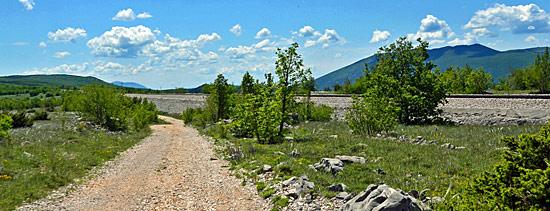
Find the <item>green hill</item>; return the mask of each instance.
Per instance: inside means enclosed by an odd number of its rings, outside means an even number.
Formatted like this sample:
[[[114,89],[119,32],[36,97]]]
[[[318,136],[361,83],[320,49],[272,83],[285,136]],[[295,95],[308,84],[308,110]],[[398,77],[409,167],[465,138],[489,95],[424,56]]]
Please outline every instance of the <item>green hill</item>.
[[[0,86],[4,85],[27,86],[83,86],[95,83],[106,84],[110,84],[91,76],[85,77],[81,76],[65,75],[59,74],[61,75],[22,75],[4,76],[0,77]]]
[[[441,71],[445,71],[448,67],[453,66],[463,67],[467,64],[474,68],[483,67],[485,71],[493,75],[494,80],[507,76],[507,71],[509,67],[520,68],[527,66],[533,63],[537,53],[544,53],[543,47],[516,50],[502,51],[498,51],[479,44],[472,45],[462,45],[450,47],[450,46],[428,50],[431,59]],[[365,68],[365,63],[372,65],[376,63],[375,56],[371,56],[329,73],[316,79],[318,89],[323,89],[326,87],[331,87],[336,83],[343,84],[347,77],[353,82],[362,75]]]

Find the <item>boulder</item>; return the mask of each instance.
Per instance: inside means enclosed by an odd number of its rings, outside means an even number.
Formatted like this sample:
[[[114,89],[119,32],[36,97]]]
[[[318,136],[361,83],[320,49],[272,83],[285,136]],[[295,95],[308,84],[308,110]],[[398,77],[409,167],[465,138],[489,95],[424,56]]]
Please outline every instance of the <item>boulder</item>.
[[[346,201],[350,200],[353,196],[354,195],[346,192],[341,192],[339,193],[335,196],[336,199],[340,199]]]
[[[296,178],[291,178],[282,183],[284,183],[288,181],[287,185],[293,185],[296,187],[294,188],[290,188],[287,192],[286,196],[296,199],[303,195],[304,194],[308,194],[311,190],[315,188],[315,186],[313,182],[309,182],[309,179],[304,175],[302,176],[296,180]]]
[[[264,173],[271,172],[272,171],[272,167],[269,165],[264,165],[262,171]]]
[[[335,158],[344,162],[345,163],[353,163],[366,164],[368,162],[364,157],[352,156],[340,155],[335,156]]]
[[[327,187],[329,191],[336,192],[341,192],[348,191],[349,189],[349,187],[344,184],[340,183],[338,184],[332,185]]]
[[[282,182],[282,187],[285,188],[283,187],[287,187],[289,186],[297,181],[296,177],[292,177]]]
[[[341,209],[342,211],[359,210],[372,210],[376,211],[381,210],[410,211],[414,211],[429,210],[429,208],[420,201],[398,189],[396,190],[385,184],[371,184],[366,189],[356,196],[347,202]]]
[[[337,159],[329,158],[322,158],[320,162],[315,164],[314,165],[315,169],[319,170],[323,170],[327,172],[329,172],[333,174],[336,174],[340,172],[343,172],[344,164],[341,160]]]
[[[294,149],[293,151],[289,153],[290,156],[295,157],[300,157],[300,153],[298,153],[297,149]]]

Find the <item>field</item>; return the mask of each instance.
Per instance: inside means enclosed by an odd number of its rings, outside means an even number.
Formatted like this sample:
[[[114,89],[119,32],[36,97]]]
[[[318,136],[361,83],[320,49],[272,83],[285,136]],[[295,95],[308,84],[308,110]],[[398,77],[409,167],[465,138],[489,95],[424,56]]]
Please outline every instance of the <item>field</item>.
[[[35,121],[33,127],[12,129],[11,134],[14,140],[11,146],[0,146],[0,199],[0,210],[10,210],[24,202],[29,202],[46,196],[50,191],[71,183],[78,184],[81,178],[90,172],[94,167],[99,166],[135,144],[149,134],[149,129],[138,133],[107,132],[80,121],[74,113],[50,112],[48,117],[52,120]]]

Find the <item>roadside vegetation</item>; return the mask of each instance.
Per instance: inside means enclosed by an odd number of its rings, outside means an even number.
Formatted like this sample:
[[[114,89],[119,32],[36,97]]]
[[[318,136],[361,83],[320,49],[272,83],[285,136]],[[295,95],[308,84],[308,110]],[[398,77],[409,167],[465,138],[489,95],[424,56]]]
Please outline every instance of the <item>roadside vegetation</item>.
[[[182,116],[185,124],[194,125],[204,134],[212,136],[221,147],[220,153],[231,162],[231,167],[238,178],[243,178],[243,184],[250,180],[256,184],[260,195],[265,198],[270,198],[276,209],[288,205],[288,198],[275,194],[271,185],[295,176],[305,175],[316,184],[312,193],[314,197],[334,197],[337,193],[328,190],[328,186],[339,183],[349,186],[351,192],[358,194],[370,184],[382,182],[405,191],[416,190],[421,193],[419,197],[442,197],[444,202],[430,205],[436,209],[446,210],[453,209],[543,209],[549,207],[548,195],[550,138],[547,125],[536,135],[526,135],[538,132],[541,125],[499,126],[472,126],[456,125],[438,118],[438,106],[445,103],[445,97],[448,93],[457,91],[475,93],[485,90],[491,77],[479,69],[452,67],[445,73],[439,73],[434,65],[428,60],[427,43],[420,40],[418,46],[402,37],[387,47],[382,47],[377,54],[378,64],[367,68],[359,83],[347,87],[359,87],[361,96],[353,96],[353,105],[348,111],[345,122],[330,121],[332,109],[310,103],[307,97],[313,83],[308,70],[304,69],[295,43],[286,50],[277,50],[276,80],[270,73],[266,74],[265,81],[254,80],[249,74],[244,74],[240,92],[221,92],[228,83],[219,83],[223,75],[218,76],[205,108],[184,110]],[[367,159],[367,164],[347,163],[343,172],[333,173],[315,170],[312,166],[323,158],[333,158],[338,155],[358,156]],[[266,182],[259,182],[265,164],[273,166],[274,179]],[[297,93],[306,94],[299,101],[294,97]],[[289,77],[294,79],[287,83]]]
[[[111,87],[94,84],[76,90],[63,92],[60,96],[40,99],[42,100],[54,99],[56,103],[51,107],[44,106],[29,110],[25,107],[14,109],[10,107],[1,107],[4,114],[0,114],[0,210],[11,210],[25,202],[29,202],[45,197],[51,191],[71,183],[78,183],[93,169],[112,159],[150,134],[148,125],[157,121],[155,105],[136,98],[125,97],[122,91]],[[29,98],[17,99],[26,102]]]

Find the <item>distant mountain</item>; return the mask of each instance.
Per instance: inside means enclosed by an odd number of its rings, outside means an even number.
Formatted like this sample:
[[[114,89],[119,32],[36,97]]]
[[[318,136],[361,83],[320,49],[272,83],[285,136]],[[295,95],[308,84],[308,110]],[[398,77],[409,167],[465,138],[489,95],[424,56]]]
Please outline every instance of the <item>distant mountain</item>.
[[[60,74],[58,75],[22,75],[4,76],[0,77],[0,85],[5,85],[28,86],[65,86],[83,86],[95,83],[104,84],[109,84],[95,77],[87,76],[89,77],[77,76]]]
[[[149,88],[137,83],[131,82],[124,82],[118,81],[114,81],[111,83],[117,86],[127,87],[130,88],[145,89],[149,89]]]
[[[467,64],[474,68],[484,67],[485,72],[491,73],[495,81],[502,77],[506,77],[508,68],[510,67],[517,68],[522,68],[533,63],[537,53],[543,53],[545,49],[544,47],[504,51],[500,51],[478,44],[468,45],[450,46],[428,50],[431,59],[443,73],[449,66],[456,66],[463,67]],[[329,73],[316,79],[318,89],[323,89],[326,87],[331,87],[336,83],[343,84],[346,78],[349,78],[353,84],[356,78],[360,77],[365,69],[365,64],[373,65],[377,62],[375,56],[371,56]]]

